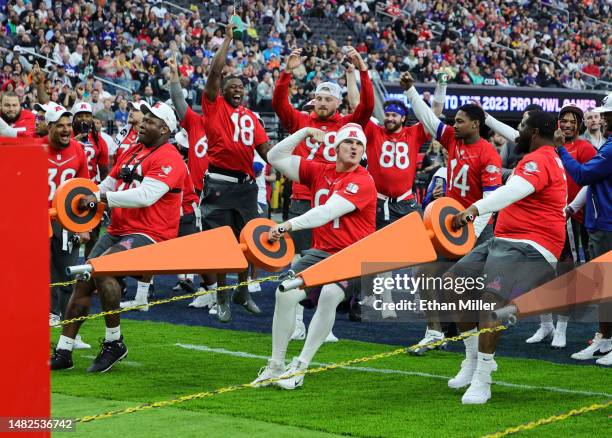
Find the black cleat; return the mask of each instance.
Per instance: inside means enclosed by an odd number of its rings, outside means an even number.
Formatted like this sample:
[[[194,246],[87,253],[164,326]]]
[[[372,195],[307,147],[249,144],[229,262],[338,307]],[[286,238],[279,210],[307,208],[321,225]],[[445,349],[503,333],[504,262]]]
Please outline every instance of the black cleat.
[[[128,350],[123,341],[123,335],[118,341],[105,341],[101,342],[101,350],[97,357],[94,360],[92,364],[87,370],[89,372],[98,372],[103,373],[108,371],[117,363],[128,356]]]
[[[50,365],[52,370],[68,370],[73,368],[72,351],[68,350],[60,349],[55,348],[51,357]]]
[[[232,301],[236,304],[243,306],[246,311],[253,314],[259,314],[262,312],[257,305],[251,297],[247,287],[244,286],[237,289],[232,297]]]

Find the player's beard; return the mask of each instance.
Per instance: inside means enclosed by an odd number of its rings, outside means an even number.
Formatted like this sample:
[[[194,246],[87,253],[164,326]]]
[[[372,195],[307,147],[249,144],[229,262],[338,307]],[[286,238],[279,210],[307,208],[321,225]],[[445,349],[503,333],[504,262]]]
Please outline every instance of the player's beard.
[[[401,126],[401,124],[392,122],[385,122],[385,129],[389,132],[396,132]]]
[[[525,154],[529,152],[531,146],[529,138],[525,138],[521,136],[519,136],[516,141],[515,152],[519,154]]]
[[[19,119],[21,111],[19,111],[14,117],[10,117],[6,114],[4,113],[0,114],[3,120],[10,125],[14,123]]]

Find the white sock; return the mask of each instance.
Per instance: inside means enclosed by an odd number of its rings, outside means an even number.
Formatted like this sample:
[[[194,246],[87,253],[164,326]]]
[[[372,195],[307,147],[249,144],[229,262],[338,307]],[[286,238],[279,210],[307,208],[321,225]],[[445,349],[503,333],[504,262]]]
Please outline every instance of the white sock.
[[[298,304],[296,307],[296,321],[298,321],[303,322],[303,318],[304,308],[302,305]]]
[[[558,318],[556,326],[556,331],[563,333],[567,332],[566,331],[569,319],[570,319],[569,316],[561,315],[559,315]]]
[[[318,350],[332,330],[335,320],[337,307],[345,298],[344,292],[336,283],[323,286],[318,302],[317,309],[309,326],[308,332],[305,343],[299,358],[300,361],[308,365]]]
[[[542,327],[543,326],[552,326],[553,324],[553,315],[550,313],[546,314],[542,314],[540,317]]]
[[[58,349],[72,351],[74,346],[75,340],[63,335],[61,335],[57,344],[56,348]]]
[[[120,326],[116,326],[118,327],[110,328],[106,327],[106,331],[105,340],[110,342],[119,340],[121,336]]]
[[[479,352],[477,353],[478,359],[479,361],[488,362],[494,360],[495,353],[490,353],[492,354],[487,353]]]
[[[189,280],[193,282],[195,278],[195,274],[186,274],[185,277],[186,280]]]
[[[210,285],[206,285],[204,286],[206,290],[210,291],[211,290],[217,289],[217,287],[218,287],[216,282]]]
[[[479,335],[473,335],[463,339],[466,350],[466,358],[472,360],[476,360],[479,354],[478,351],[478,341]],[[477,327],[462,333],[461,334],[477,333]]]
[[[177,280],[180,281],[184,281],[186,279],[186,275],[184,274],[177,274]]]
[[[152,281],[150,282],[144,282],[138,281],[137,284],[137,289],[135,297],[135,301],[139,302],[140,303],[146,303],[148,302],[148,298],[149,288]]]
[[[300,301],[306,298],[306,294],[303,290],[297,289],[293,289],[286,292],[280,292],[277,288],[272,330],[272,360],[280,363],[284,363],[288,344],[295,329],[295,319],[296,307]]]

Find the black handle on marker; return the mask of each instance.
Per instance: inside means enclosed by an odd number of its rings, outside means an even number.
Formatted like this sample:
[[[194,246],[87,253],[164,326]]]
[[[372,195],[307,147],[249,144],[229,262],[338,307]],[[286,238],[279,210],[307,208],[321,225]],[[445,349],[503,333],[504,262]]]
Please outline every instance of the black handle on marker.
[[[282,234],[286,233],[287,230],[283,227],[279,227],[278,230],[278,232]],[[270,243],[272,243],[275,241],[268,239],[269,244]]]

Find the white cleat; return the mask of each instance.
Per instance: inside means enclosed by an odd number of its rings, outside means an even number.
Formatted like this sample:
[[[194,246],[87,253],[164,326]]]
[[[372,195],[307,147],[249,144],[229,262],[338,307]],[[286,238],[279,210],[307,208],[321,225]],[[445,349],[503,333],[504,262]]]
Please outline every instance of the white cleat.
[[[333,334],[334,333],[330,331],[330,332],[323,343],[336,343],[340,340]]]
[[[612,351],[609,352],[609,353],[602,357],[596,360],[596,364],[601,365],[608,366],[612,366]]]
[[[381,310],[383,320],[384,319],[395,319],[397,318],[397,314],[395,310],[391,309],[390,309],[386,306]]]
[[[304,322],[301,320],[296,320],[295,328],[293,333],[291,337],[291,340],[304,340],[306,337],[306,328]]]
[[[540,326],[536,332],[529,338],[525,342],[529,344],[538,343],[542,342],[545,339],[552,336],[555,330],[554,326],[551,324],[545,324]]]
[[[121,302],[120,304],[120,308],[122,309],[139,306],[145,306],[132,310],[137,310],[143,312],[148,312],[149,308],[148,304],[145,300],[145,302],[141,302],[134,300],[130,301]]]
[[[422,355],[430,350],[443,348],[446,344],[442,344],[434,346],[428,345],[436,342],[443,341],[445,338],[444,333],[434,330],[427,328],[424,338],[421,340],[415,348],[409,350],[409,353],[416,355]]]
[[[566,334],[565,330],[559,330],[555,329],[553,339],[551,343],[551,348],[556,349],[562,349],[566,347]]]
[[[370,296],[366,296],[363,300],[359,302],[360,306],[365,307],[374,308],[374,303],[377,299],[375,295],[368,295]]]
[[[261,284],[262,283],[251,283],[248,285],[248,289],[250,293],[255,293],[260,292],[262,291]],[[253,280],[249,277],[248,280],[249,282]]]
[[[214,301],[213,293],[208,293],[195,297],[192,302],[187,306],[189,307],[196,308],[200,308],[211,307],[215,304]],[[202,292],[206,289],[200,288],[197,292]]]
[[[448,381],[448,387],[454,389],[459,389],[464,387],[470,384],[477,367],[477,359],[469,359],[465,358],[462,363],[460,370],[455,377]]]
[[[57,328],[61,326],[61,320],[59,316],[55,314],[51,313],[49,315],[49,326],[55,328]]]
[[[497,370],[497,366],[496,361],[492,360],[485,363],[479,362],[472,378],[471,384],[462,397],[462,404],[485,404],[491,397],[491,386],[492,382],[491,373]]]
[[[571,358],[578,360],[587,360],[594,359],[596,356],[605,355],[612,351],[612,339],[604,339],[602,333],[596,333],[594,338],[591,343],[588,347],[578,352],[571,355]]]
[[[283,363],[279,363],[270,359],[268,362],[267,366],[260,369],[258,376],[251,384],[255,388],[264,387],[274,384],[276,382],[267,382],[268,380],[277,378],[284,374],[285,370],[285,367]]]
[[[208,315],[217,315],[218,313],[218,305],[215,303],[210,309],[208,313],[210,314]]]
[[[91,345],[84,342],[82,339],[81,335],[77,334],[74,341],[73,350],[82,349],[91,349]]]
[[[280,380],[274,382],[275,385],[283,389],[292,390],[302,386],[304,380],[304,376],[303,372],[307,369],[307,365],[299,361],[299,358],[295,357],[291,363],[287,367],[284,373],[280,376]]]

